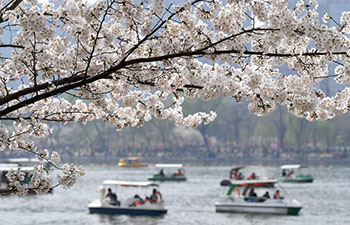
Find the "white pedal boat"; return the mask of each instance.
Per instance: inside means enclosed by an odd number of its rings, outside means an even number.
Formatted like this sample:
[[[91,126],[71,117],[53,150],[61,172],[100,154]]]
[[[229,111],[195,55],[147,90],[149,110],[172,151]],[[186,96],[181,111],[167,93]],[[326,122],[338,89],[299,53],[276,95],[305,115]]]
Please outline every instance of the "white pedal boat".
[[[242,194],[239,193],[242,188],[232,185],[229,190],[226,197],[215,203],[216,212],[244,213],[265,214],[271,214],[294,215],[298,215],[298,214],[302,207],[300,203],[296,200],[287,198],[285,195],[283,199],[266,198],[260,197],[264,192],[269,191],[275,191],[276,189],[257,188],[258,193],[257,197],[250,197],[246,194],[247,190],[254,186],[245,186]]]
[[[130,197],[124,200],[118,201],[118,204],[112,204],[109,199],[105,197],[106,187],[117,186],[132,188],[138,187],[141,188],[147,188],[158,189],[159,185],[155,183],[149,182],[130,182],[111,180],[105,180],[102,185],[104,185],[100,189],[100,198],[92,202],[88,205],[89,211],[91,213],[107,214],[142,215],[155,216],[162,215],[167,213],[167,209],[164,208],[164,201],[161,199],[155,203],[155,202],[151,203],[150,201],[143,201],[142,203],[133,197]]]

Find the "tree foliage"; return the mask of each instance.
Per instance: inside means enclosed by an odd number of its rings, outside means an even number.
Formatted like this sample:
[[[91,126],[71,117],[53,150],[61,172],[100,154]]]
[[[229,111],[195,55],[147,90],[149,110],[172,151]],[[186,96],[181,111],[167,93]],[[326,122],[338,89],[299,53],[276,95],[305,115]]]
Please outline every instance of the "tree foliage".
[[[349,31],[350,12],[344,12],[334,28],[318,21],[317,2],[313,0],[307,2],[300,0],[293,8],[288,8],[288,1],[282,0],[263,1],[251,0],[232,0],[228,1],[204,0],[187,1],[182,5],[171,4],[165,5],[162,0],[144,1],[132,1],[96,0],[93,4],[80,0],[39,4],[34,0],[9,0],[2,3],[0,14],[2,41],[0,48],[12,50],[7,54],[3,54],[0,66],[1,77],[0,88],[0,121],[14,121],[11,126],[0,123],[0,147],[28,151],[63,171],[64,175],[59,178],[59,184],[69,188],[78,176],[84,173],[81,168],[69,165],[58,166],[59,159],[56,152],[51,156],[45,151],[36,148],[31,137],[47,137],[51,132],[47,122],[60,122],[66,124],[75,121],[105,120],[119,129],[142,126],[153,117],[175,121],[177,125],[196,127],[203,123],[210,123],[217,115],[213,112],[199,112],[184,116],[182,105],[185,98],[213,99],[219,97],[232,97],[238,102],[245,99],[251,112],[258,115],[264,115],[274,111],[277,105],[285,105],[290,113],[309,120],[324,120],[346,113],[349,107],[350,88],[345,87],[334,96],[327,96],[317,86],[325,78],[334,78],[339,84],[348,84],[350,80],[350,52]],[[34,185],[46,184],[39,190],[47,190],[52,182],[49,178],[42,179],[42,171],[39,167]],[[283,74],[280,69],[283,64],[295,72],[291,74]],[[335,71],[329,71],[329,65],[334,62],[338,63]],[[327,14],[323,20],[335,20]],[[74,101],[66,100],[67,95],[72,96]]]

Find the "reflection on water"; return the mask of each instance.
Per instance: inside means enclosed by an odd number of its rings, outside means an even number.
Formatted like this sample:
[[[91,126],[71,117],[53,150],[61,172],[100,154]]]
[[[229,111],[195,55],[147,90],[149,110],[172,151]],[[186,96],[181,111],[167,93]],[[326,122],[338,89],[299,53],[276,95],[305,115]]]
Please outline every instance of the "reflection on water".
[[[0,224],[10,224],[27,225],[32,224],[69,225],[84,224],[91,225],[132,224],[152,225],[193,224],[251,224],[258,225],[301,224],[315,224],[319,225],[334,224],[350,224],[350,205],[348,201],[350,197],[350,168],[335,168],[329,167],[311,168],[310,171],[315,178],[315,182],[308,184],[283,184],[284,189],[288,191],[289,195],[299,200],[304,206],[299,216],[258,215],[248,214],[215,213],[214,202],[224,195],[227,189],[219,186],[220,181],[228,176],[230,167],[187,167],[186,171],[188,178],[188,182],[172,183],[162,183],[160,189],[165,199],[165,205],[169,212],[165,216],[155,217],[89,214],[87,204],[91,201],[96,199],[100,196],[96,190],[103,180],[110,179],[144,181],[155,172],[154,168],[124,169],[110,166],[108,167],[87,167],[87,175],[80,179],[76,186],[70,190],[66,191],[59,188],[52,194],[37,196],[28,196],[21,198],[11,196],[0,198]],[[269,174],[275,174],[279,169],[266,167],[262,170]],[[122,199],[130,196],[121,196],[122,191],[118,190],[118,198]]]

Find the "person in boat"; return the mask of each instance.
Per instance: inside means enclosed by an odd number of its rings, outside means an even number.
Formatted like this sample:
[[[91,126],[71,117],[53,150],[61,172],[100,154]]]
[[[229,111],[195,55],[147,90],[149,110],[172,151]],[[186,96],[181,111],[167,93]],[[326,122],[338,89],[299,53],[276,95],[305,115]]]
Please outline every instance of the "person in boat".
[[[283,197],[280,193],[279,190],[276,190],[275,194],[273,195],[273,199],[283,199]]]
[[[146,195],[145,202],[146,203],[151,203],[151,198],[147,196]]]
[[[163,177],[165,176],[164,171],[162,168],[159,173],[160,176]]]
[[[151,198],[151,203],[155,204],[158,203],[159,200],[162,200],[162,194],[158,191],[156,190],[158,189],[153,189],[152,196],[151,194],[150,200]]]
[[[268,191],[266,191],[262,197],[265,199],[270,199],[270,196]]]
[[[237,180],[243,180],[244,178],[243,174],[240,172],[239,172],[237,176]]]
[[[285,177],[287,174],[286,170],[284,168],[282,171],[282,177]]]
[[[255,202],[257,199],[257,194],[255,192],[254,188],[250,188],[248,195],[249,199],[248,197],[248,202]]]
[[[256,177],[255,172],[251,172],[253,173],[248,177],[248,180],[252,180],[256,179]]]
[[[251,197],[257,198],[255,197],[257,197],[257,193],[256,195],[254,188],[250,188],[250,190],[248,196]]]
[[[143,200],[140,196],[136,194],[134,197],[134,199],[136,199],[140,201],[144,201]]]
[[[294,173],[293,169],[291,169],[288,174],[287,176],[290,176],[294,174]]]
[[[183,175],[182,174],[182,170],[180,169],[178,169],[177,172],[172,175],[174,177]]]
[[[136,206],[144,204],[145,202],[139,195],[135,195],[134,197],[134,201],[133,202],[130,206],[132,206],[136,207]]]
[[[235,168],[231,170],[230,173],[230,178],[233,179],[237,179],[238,177],[237,171],[238,173],[237,168],[236,170]]]
[[[178,176],[182,175],[182,170],[180,169],[178,169],[176,173],[177,177]]]
[[[116,194],[112,192],[111,188],[108,188],[108,192],[107,193],[106,198],[108,198],[111,205],[120,205],[120,203],[117,199],[117,195]]]

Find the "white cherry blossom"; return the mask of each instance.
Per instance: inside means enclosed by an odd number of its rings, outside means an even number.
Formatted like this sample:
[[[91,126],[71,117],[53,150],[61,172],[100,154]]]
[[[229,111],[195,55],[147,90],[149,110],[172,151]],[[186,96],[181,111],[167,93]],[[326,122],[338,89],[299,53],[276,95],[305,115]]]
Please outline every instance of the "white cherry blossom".
[[[52,133],[48,122],[59,122],[66,125],[72,122],[86,123],[93,120],[105,120],[118,129],[141,126],[154,117],[173,121],[178,125],[193,127],[211,122],[217,115],[213,112],[198,112],[184,116],[181,103],[186,99],[198,98],[206,100],[222,97],[232,97],[238,102],[245,99],[251,112],[258,115],[264,115],[273,111],[277,104],[286,106],[290,114],[310,120],[325,120],[348,112],[350,101],[350,90],[346,87],[350,82],[350,11],[343,12],[339,19],[325,13],[322,23],[318,17],[318,3],[314,0],[308,1],[300,0],[293,6],[288,6],[288,0],[236,0],[220,1],[188,0],[183,5],[169,4],[162,0],[146,1],[83,0],[65,1],[42,1],[28,0],[3,3],[0,19],[1,48],[8,50],[0,63],[0,135],[0,150],[7,149],[26,151],[34,154],[42,161],[61,171],[57,183],[68,189],[85,173],[81,167],[67,164],[61,165],[59,153],[36,148],[32,138],[44,138]],[[55,185],[49,171],[39,166],[35,171],[31,184],[41,192]],[[345,86],[334,96],[328,96],[319,89],[319,83],[325,79],[332,79]],[[25,193],[25,188],[20,187],[20,175],[11,172],[12,186],[21,193]],[[13,121],[12,125],[5,125],[4,120]],[[329,20],[340,21],[328,26]],[[285,65],[293,72],[285,73]],[[337,65],[335,69],[330,69],[334,61]]]

